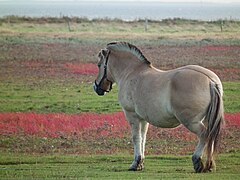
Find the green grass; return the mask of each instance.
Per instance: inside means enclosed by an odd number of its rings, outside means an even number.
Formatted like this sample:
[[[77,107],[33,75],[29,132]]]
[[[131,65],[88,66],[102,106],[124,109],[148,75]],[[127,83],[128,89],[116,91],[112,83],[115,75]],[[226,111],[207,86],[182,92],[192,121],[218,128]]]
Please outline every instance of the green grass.
[[[228,83],[223,83],[224,93],[224,104],[225,112],[232,113],[240,112],[240,82],[226,82]]]
[[[26,84],[16,83],[8,83],[0,82],[0,112],[26,112],[49,113],[70,113],[72,114],[85,112],[106,113],[117,112],[122,110],[118,102],[117,92],[118,94],[117,86],[114,86],[112,91],[103,97],[99,97],[93,90],[93,84],[82,83],[78,84],[74,83],[59,83],[49,81],[51,82],[39,83],[38,86],[25,83]],[[240,106],[240,82],[224,82],[224,98],[225,112],[230,113],[234,113],[239,112]]]
[[[0,83],[0,112],[26,112],[49,113],[55,113],[59,112],[64,113],[72,113],[72,114],[85,112],[108,113],[119,111],[121,110],[117,100],[117,88],[115,87],[112,92],[107,94],[105,97],[101,97],[96,94],[93,89],[93,84],[79,83],[81,84],[60,84],[52,82],[45,82],[42,86],[38,84],[40,86],[33,85],[33,86],[26,84],[14,84]]]
[[[15,154],[1,153],[0,160],[0,178],[3,179],[163,179],[173,179],[177,178],[196,179],[237,179],[239,176],[239,164],[240,152],[219,155],[217,159],[217,171],[213,173],[197,174],[194,173],[190,156],[147,156],[145,162],[145,169],[140,172],[131,172],[127,170],[132,161],[132,157],[128,154],[112,155],[90,155],[86,156],[68,155],[37,155]]]

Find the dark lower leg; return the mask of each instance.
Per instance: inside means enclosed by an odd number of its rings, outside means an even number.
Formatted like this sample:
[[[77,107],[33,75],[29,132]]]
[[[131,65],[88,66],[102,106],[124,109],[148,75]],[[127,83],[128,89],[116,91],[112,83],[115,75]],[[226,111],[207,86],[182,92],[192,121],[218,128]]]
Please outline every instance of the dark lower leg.
[[[207,160],[206,163],[204,170],[204,172],[213,172],[211,171],[215,170],[215,163],[213,159],[209,160]]]
[[[133,163],[129,169],[131,171],[138,171],[143,170],[144,166],[144,160],[140,155],[136,157],[135,158],[135,159]]]
[[[203,172],[204,168],[204,167],[201,157],[199,157],[195,155],[193,155],[192,158],[192,160],[195,172],[198,173],[199,173]]]

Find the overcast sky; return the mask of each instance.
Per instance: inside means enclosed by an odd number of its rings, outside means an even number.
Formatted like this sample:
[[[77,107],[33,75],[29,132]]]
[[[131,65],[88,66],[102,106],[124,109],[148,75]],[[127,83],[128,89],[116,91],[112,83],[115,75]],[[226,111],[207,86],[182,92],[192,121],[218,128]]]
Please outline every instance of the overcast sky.
[[[240,0],[149,0],[149,1],[164,2],[207,2],[224,3],[239,2],[240,4]],[[143,1],[147,2],[148,0],[14,0],[17,1],[66,1],[64,2],[73,1],[113,1],[111,2],[118,1]],[[0,2],[3,1],[15,1],[13,0],[0,0]]]
[[[240,0],[32,0],[35,1],[67,1],[65,2],[70,1],[152,1],[167,2],[221,2],[219,1],[226,2],[240,2]]]

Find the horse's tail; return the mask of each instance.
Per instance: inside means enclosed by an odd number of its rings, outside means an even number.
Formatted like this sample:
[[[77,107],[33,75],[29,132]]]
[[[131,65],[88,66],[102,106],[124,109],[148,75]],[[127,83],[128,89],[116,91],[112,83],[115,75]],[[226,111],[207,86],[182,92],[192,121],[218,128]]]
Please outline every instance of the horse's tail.
[[[210,164],[212,159],[212,157],[216,151],[219,141],[220,137],[221,129],[222,131],[222,126],[224,123],[224,115],[223,96],[222,84],[217,84],[211,81],[210,86],[211,101],[209,105],[208,110],[206,117],[206,119],[208,123],[206,134],[207,140],[207,146],[206,148],[207,152],[207,156],[206,169],[214,164]]]

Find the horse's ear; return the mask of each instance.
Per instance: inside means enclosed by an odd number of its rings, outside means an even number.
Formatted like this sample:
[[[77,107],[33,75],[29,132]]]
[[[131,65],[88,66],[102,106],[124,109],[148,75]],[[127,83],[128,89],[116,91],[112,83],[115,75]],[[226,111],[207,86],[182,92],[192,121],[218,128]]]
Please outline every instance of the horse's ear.
[[[99,53],[98,54],[98,58],[103,59],[101,58],[107,57],[107,56],[109,52],[109,50],[107,49],[101,49]]]
[[[102,51],[103,50],[99,51],[98,56],[98,58],[101,58],[102,56]]]
[[[102,49],[101,52],[102,56],[105,57],[108,55],[109,51],[108,49]]]

